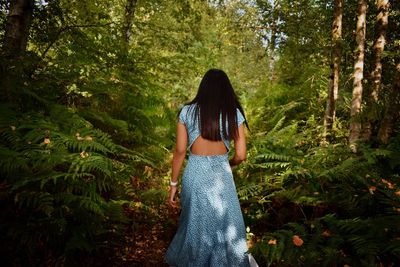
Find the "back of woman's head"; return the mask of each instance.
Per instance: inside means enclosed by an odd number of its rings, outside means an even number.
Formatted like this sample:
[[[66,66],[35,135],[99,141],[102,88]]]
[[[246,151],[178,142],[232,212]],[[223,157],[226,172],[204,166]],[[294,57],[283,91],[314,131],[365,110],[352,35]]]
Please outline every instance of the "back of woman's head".
[[[196,96],[197,103],[201,105],[204,104],[208,104],[208,106],[218,108],[216,107],[229,106],[235,106],[237,99],[234,91],[229,79],[227,75],[224,71],[216,69],[209,69],[204,76],[199,86],[198,92]]]
[[[195,118],[200,118],[199,123],[201,134],[203,138],[215,141],[221,140],[220,127],[220,116],[222,119],[222,133],[225,139],[235,139],[238,133],[237,128],[237,107],[244,116],[243,110],[238,100],[227,74],[223,71],[218,69],[211,69],[206,72],[200,84],[196,97],[189,104],[197,103],[194,114]]]

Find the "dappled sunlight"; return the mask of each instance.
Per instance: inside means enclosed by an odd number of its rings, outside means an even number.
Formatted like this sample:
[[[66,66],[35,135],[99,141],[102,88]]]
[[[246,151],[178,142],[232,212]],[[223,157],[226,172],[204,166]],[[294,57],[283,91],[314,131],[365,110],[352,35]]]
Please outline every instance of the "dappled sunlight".
[[[222,195],[224,192],[225,188],[224,183],[219,179],[222,179],[221,175],[218,176],[215,179],[213,186],[209,189],[207,193],[207,197],[211,206],[215,209],[216,213],[219,217],[222,217],[226,211],[226,205],[228,205],[224,202],[227,200],[224,200]]]
[[[189,1],[87,0],[83,1],[49,0],[7,0],[0,3],[0,170],[1,266],[167,266],[165,256],[170,243],[172,247],[168,254],[175,266],[237,267],[245,258],[247,237],[251,253],[262,266],[400,266],[400,48],[400,0],[355,1],[269,0]],[[203,115],[212,113],[213,122],[186,113],[190,104],[199,103],[196,92],[203,73],[210,68],[223,70],[229,77],[236,98],[230,99],[219,93],[220,84],[211,87],[202,107]],[[233,129],[233,105],[242,106],[244,112],[235,118],[250,127],[239,128],[243,138],[217,141],[217,113],[221,112],[219,126],[226,125],[228,135]],[[213,129],[212,135],[204,134],[208,128]],[[203,141],[198,128],[203,128]],[[179,153],[179,160],[171,160]]]
[[[243,252],[247,250],[247,244],[246,239],[240,236],[238,236],[238,231],[236,226],[234,225],[229,225],[227,230],[226,233],[226,237],[227,243],[231,246],[233,251],[239,259]]]
[[[213,266],[235,265],[246,260],[247,247],[244,224],[236,192],[231,169],[228,162],[228,155],[203,156],[190,154],[182,180],[182,211],[180,225],[183,225],[178,230],[165,257],[171,265],[175,262],[189,262],[193,261],[199,263],[212,261]],[[188,252],[193,250],[194,256]],[[221,261],[228,261],[222,265]],[[193,243],[196,247],[192,248]]]

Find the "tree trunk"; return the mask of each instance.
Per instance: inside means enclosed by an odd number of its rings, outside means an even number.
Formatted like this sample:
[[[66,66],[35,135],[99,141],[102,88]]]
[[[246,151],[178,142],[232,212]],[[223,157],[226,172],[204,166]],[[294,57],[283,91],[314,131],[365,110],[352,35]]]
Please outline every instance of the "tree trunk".
[[[341,43],[342,41],[342,24],[343,4],[344,0],[334,0],[334,20],[332,26],[332,45],[331,68],[331,72],[330,79],[328,85],[328,96],[324,119],[324,140],[327,133],[332,127],[335,117],[335,108],[336,102],[338,95],[339,83],[340,67],[342,47]]]
[[[372,111],[370,116],[364,125],[363,134],[363,139],[368,140],[371,138],[373,128],[376,123],[376,119],[375,110],[379,100],[379,96],[381,88],[381,83],[382,65],[381,61],[383,53],[386,40],[385,39],[386,31],[388,26],[389,8],[389,0],[376,0],[377,9],[379,12],[376,18],[376,23],[377,35],[373,47],[375,55],[374,62],[374,69],[371,74],[372,82],[371,90],[370,95],[368,101],[368,108]]]
[[[6,57],[16,58],[22,53],[26,51],[26,47],[29,35],[29,29],[32,17],[33,10],[34,4],[34,0],[15,0],[10,3],[10,9],[8,14],[3,42],[3,52]]]
[[[381,84],[382,65],[381,61],[384,48],[386,40],[385,39],[386,31],[388,26],[389,8],[389,0],[377,0],[377,6],[379,13],[376,18],[377,28],[377,37],[373,47],[375,52],[374,69],[372,73],[372,89],[371,93],[372,99],[376,102],[378,101]]]
[[[125,19],[123,29],[123,36],[126,43],[129,43],[130,38],[132,33],[131,32],[134,19],[135,9],[136,11],[137,0],[127,0],[127,2],[125,8]]]
[[[21,84],[23,73],[23,64],[20,64],[21,56],[25,53],[29,35],[29,30],[31,23],[34,6],[34,0],[14,0],[10,2],[10,7],[7,18],[1,53],[2,59],[0,63],[1,72],[0,85],[1,90],[0,97],[1,100],[15,102],[19,100],[18,93],[19,95],[19,90],[14,90]]]
[[[393,81],[393,85],[389,94],[388,101],[386,108],[385,114],[383,119],[378,133],[378,138],[381,144],[387,144],[392,133],[395,120],[400,114],[400,62],[398,62],[396,66],[396,73]]]
[[[278,15],[279,9],[279,5],[278,0],[274,0],[272,3],[272,20],[270,25],[271,31],[271,36],[269,46],[270,59],[269,64],[269,71],[270,75],[269,76],[269,80],[272,81],[275,79],[275,75],[276,47],[276,43],[278,31],[278,27],[279,13]]]
[[[356,44],[357,44],[355,60],[354,71],[353,92],[352,96],[351,111],[349,144],[353,152],[356,152],[357,150],[356,142],[358,141],[360,135],[361,129],[360,115],[362,102],[362,92],[363,88],[362,83],[363,79],[364,59],[365,42],[366,28],[366,17],[367,5],[365,0],[358,0],[357,20],[356,31]]]

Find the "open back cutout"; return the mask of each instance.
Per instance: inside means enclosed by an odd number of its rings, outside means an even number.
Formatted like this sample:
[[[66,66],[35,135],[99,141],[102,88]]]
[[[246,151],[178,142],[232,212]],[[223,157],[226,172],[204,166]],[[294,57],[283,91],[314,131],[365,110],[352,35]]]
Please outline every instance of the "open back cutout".
[[[204,138],[200,135],[191,143],[190,148],[190,152],[194,155],[207,156],[222,155],[226,154],[229,150],[229,148],[225,145],[224,141],[211,141]]]

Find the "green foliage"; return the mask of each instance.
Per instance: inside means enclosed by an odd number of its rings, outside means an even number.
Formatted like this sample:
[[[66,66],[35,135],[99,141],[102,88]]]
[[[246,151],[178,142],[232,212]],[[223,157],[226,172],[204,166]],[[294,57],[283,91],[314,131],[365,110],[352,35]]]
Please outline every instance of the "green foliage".
[[[111,196],[122,180],[128,179],[134,165],[145,160],[140,154],[114,143],[109,135],[93,127],[90,123],[67,109],[56,105],[52,107],[47,115],[34,112],[16,112],[13,106],[1,105],[1,112],[5,115],[0,122],[1,138],[0,152],[1,156],[0,171],[2,177],[1,196],[2,200],[1,211],[2,218],[8,218],[1,223],[1,234],[8,243],[17,244],[4,249],[11,255],[16,256],[23,252],[39,261],[51,255],[70,260],[77,250],[89,252],[99,247],[100,237],[115,238],[122,232],[117,231],[127,222],[121,204],[106,196]],[[40,255],[42,249],[46,250],[45,254]],[[27,260],[24,256],[21,261]]]
[[[247,178],[246,184],[238,188],[239,195],[245,205],[246,219],[252,226],[252,232],[260,238],[251,251],[261,263],[267,266],[330,266],[347,264],[351,266],[371,266],[399,264],[400,260],[397,223],[400,218],[400,191],[398,171],[400,166],[397,160],[399,147],[397,138],[385,149],[373,149],[365,146],[357,156],[350,152],[347,147],[341,144],[334,144],[324,147],[312,146],[315,136],[305,128],[300,130],[296,124],[283,125],[284,117],[271,130],[256,137],[252,142],[249,161],[240,171],[243,176]],[[293,239],[296,234],[305,242],[300,246],[295,246]]]
[[[243,205],[247,222],[258,238],[253,250],[260,265],[287,266],[366,266],[399,264],[399,234],[396,223],[399,216],[399,176],[400,140],[395,134],[388,147],[380,148],[362,145],[358,155],[347,150],[348,123],[351,97],[356,1],[345,2],[343,19],[343,59],[341,63],[341,80],[334,127],[329,137],[330,145],[321,147],[321,122],[326,101],[329,73],[332,2],[316,0],[248,1],[211,1],[183,0],[137,1],[128,40],[126,40],[126,2],[49,0],[36,1],[26,54],[15,60],[1,59],[1,81],[12,97],[5,103],[0,103],[0,207],[3,262],[16,266],[57,265],[95,265],[81,260],[100,255],[102,249],[110,251],[124,229],[148,222],[146,218],[128,218],[125,214],[137,209],[159,220],[155,206],[162,205],[166,196],[165,184],[170,175],[168,151],[173,147],[177,109],[185,102],[193,97],[203,73],[209,68],[222,68],[228,73],[245,109],[251,130],[247,164],[238,168],[238,193]],[[382,100],[373,111],[366,109],[365,116],[378,120],[382,117],[389,87],[393,83],[394,65],[399,55],[399,3],[392,1],[383,64],[382,82],[383,86]],[[375,31],[375,8],[371,3],[368,14],[365,72],[371,73]],[[0,1],[0,38],[4,37],[9,1]],[[305,242],[297,247],[293,242],[295,234]],[[365,74],[365,89],[369,89],[369,77]],[[0,99],[8,99],[2,87]]]
[[[331,4],[323,1],[257,1],[263,23],[267,29],[268,52],[275,58],[272,67],[274,73],[269,81],[262,84],[262,89],[249,101],[253,117],[251,141],[247,163],[237,171],[245,179],[239,180],[238,194],[244,204],[245,218],[256,238],[252,250],[261,265],[272,266],[394,266],[400,263],[399,246],[399,231],[395,225],[400,216],[399,164],[399,139],[397,129],[388,147],[376,147],[370,144],[362,144],[358,154],[351,153],[347,148],[348,124],[350,114],[354,47],[355,42],[353,32],[355,24],[356,1],[345,2],[343,17],[343,32],[339,98],[336,104],[336,121],[329,137],[331,144],[322,146],[322,122],[327,94],[330,56],[330,34],[333,10]],[[383,59],[383,89],[392,86],[396,54],[393,50],[398,42],[398,31],[393,29],[398,23],[398,4],[393,4],[390,10],[387,42]],[[370,74],[373,68],[373,45],[376,34],[375,18],[378,11],[372,3],[368,10],[365,74],[363,99],[369,99]],[[381,103],[371,112],[367,107],[363,116],[377,120],[383,116],[383,104],[388,102],[385,95],[389,90],[384,90]],[[297,235],[305,242],[298,247],[292,240]],[[272,33],[277,38],[273,44]]]
[[[1,233],[7,247],[2,246],[3,260],[15,265],[61,264],[86,265],[81,260],[100,253],[103,248],[110,249],[124,229],[144,222],[139,218],[127,218],[124,214],[139,209],[158,218],[155,207],[163,203],[166,196],[165,183],[169,176],[166,172],[167,153],[173,146],[177,109],[195,93],[200,78],[208,68],[217,67],[227,71],[241,96],[246,98],[245,91],[254,93],[262,81],[263,69],[254,70],[254,63],[265,64],[264,49],[260,31],[254,31],[258,24],[257,9],[240,1],[234,1],[218,5],[201,1],[136,1],[129,41],[126,38],[126,2],[52,0],[45,2],[35,2],[26,55],[14,61],[2,61],[1,68],[7,76],[7,85],[14,95],[14,99],[1,104],[0,132],[1,136],[0,155],[1,192],[2,204],[0,210],[2,216]],[[4,36],[8,3],[1,1],[0,35]],[[8,99],[1,90],[0,97]]]

